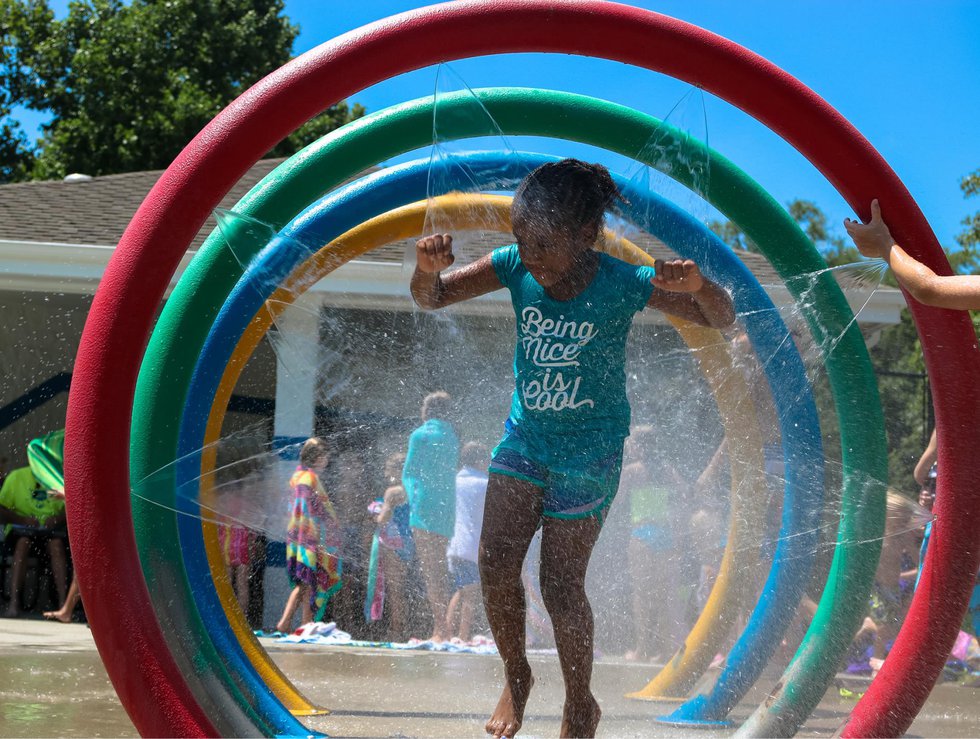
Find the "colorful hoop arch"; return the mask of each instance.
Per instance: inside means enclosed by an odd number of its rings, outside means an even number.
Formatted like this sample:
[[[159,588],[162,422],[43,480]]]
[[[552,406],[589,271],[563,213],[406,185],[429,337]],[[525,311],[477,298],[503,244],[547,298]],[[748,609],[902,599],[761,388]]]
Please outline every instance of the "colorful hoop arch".
[[[486,91],[481,92],[481,97],[485,96],[483,102],[489,105],[496,115],[506,109],[500,107],[500,92],[506,93],[505,99],[511,97],[512,110],[520,110],[524,111],[540,98],[547,100],[547,97],[565,98],[565,106],[559,109],[553,110],[557,117],[568,119],[570,112],[579,114],[576,118],[590,121],[597,121],[593,125],[596,131],[602,131],[607,132],[611,126],[621,134],[630,127],[631,122],[635,128],[636,121],[625,120],[626,112],[638,119],[646,118],[641,114],[605,102],[579,96],[537,92],[535,97],[528,97],[520,107],[515,104],[521,102],[517,95],[523,93],[522,97],[530,95],[531,91],[513,91],[498,91],[494,94],[490,94]],[[798,229],[779,207],[770,200],[761,203],[757,203],[759,196],[750,191],[745,193],[746,188],[743,184],[740,190],[737,184],[733,185],[726,176],[720,178],[719,192],[731,192],[728,200],[743,203],[747,200],[749,204],[756,202],[756,207],[761,213],[772,211],[772,217],[777,221],[781,218],[788,222],[789,235],[785,234],[771,236],[770,240],[775,244],[785,245],[799,240],[803,241],[800,246],[803,252],[813,249],[800,234]],[[172,377],[171,368],[165,364],[166,360],[172,358],[172,352],[178,349],[177,343],[171,344],[168,352],[153,352],[153,342],[151,341],[148,358],[156,355],[157,359],[151,359],[148,363],[152,369],[158,382]],[[262,192],[263,197],[270,195],[274,188],[283,186],[287,183],[273,174],[269,176],[270,182],[261,184],[255,189]],[[386,135],[389,127],[402,131],[404,127],[390,111],[382,111],[376,115],[382,117],[387,123],[385,130]],[[653,120],[653,125],[647,124],[641,127],[639,139],[634,148],[640,148],[654,127],[662,124],[652,119],[647,120]],[[795,533],[802,531],[802,535],[798,533],[788,534],[787,539],[799,542],[803,541],[807,531],[812,530],[813,525],[795,529]],[[604,108],[614,109],[619,112],[620,119],[606,122],[602,116],[597,118],[596,115],[600,113],[610,114]],[[753,226],[752,217],[743,221],[738,219],[740,224],[748,222],[747,229],[755,234],[753,238],[761,243],[766,243],[768,239],[760,237]],[[425,132],[419,135],[426,137],[417,142],[420,144],[427,140],[429,135],[428,125],[432,115],[426,112],[425,125],[419,129]],[[717,164],[721,172],[733,168],[730,163],[726,163],[715,155],[716,159],[712,165],[713,171]],[[181,285],[177,289],[168,304],[168,308],[165,315],[178,300]],[[305,152],[301,158],[304,166],[309,164],[313,159],[313,155]],[[323,166],[322,171],[324,176],[337,175],[330,167]],[[765,629],[758,632],[768,634],[771,639],[778,640],[778,635],[773,633],[771,629]],[[375,142],[376,145],[390,145],[391,137],[387,136],[382,140]],[[149,440],[149,436],[139,439],[134,439],[134,444],[141,443],[146,444]],[[155,428],[157,424],[145,424],[147,435]],[[207,250],[207,246],[200,251],[195,261],[195,265]],[[799,555],[790,554],[787,558],[792,560],[803,561]],[[662,681],[658,684],[665,687],[676,683],[674,679],[667,683]],[[185,350],[187,346],[186,341],[180,341],[179,350]],[[751,205],[743,205],[742,212],[752,211]],[[790,609],[795,607],[795,598],[789,597]],[[765,215],[756,214],[755,220],[766,220]],[[207,279],[214,280],[215,272],[211,269]],[[801,579],[800,573],[796,572],[795,579],[798,584]],[[521,120],[524,126],[529,125],[523,120],[527,118],[526,112]],[[622,151],[629,151],[630,147],[624,143]],[[166,327],[167,321],[161,320],[161,326],[157,328]],[[789,574],[792,568],[786,568],[785,574],[794,577]],[[584,110],[589,110],[589,115],[580,115]],[[682,673],[677,673],[674,677],[687,673],[688,668]],[[171,426],[173,423],[164,423],[163,426]],[[153,444],[154,448],[161,449],[159,445]],[[272,179],[278,179],[277,183],[271,183]],[[174,394],[182,397],[182,391]],[[366,146],[366,142],[361,141],[361,146]],[[533,129],[527,128],[520,130],[529,131]],[[744,175],[741,175],[742,180],[747,180]],[[293,192],[294,198],[297,194],[294,188]],[[582,136],[581,129],[577,135]],[[774,622],[770,618],[769,625]],[[338,131],[338,136],[343,133]],[[677,687],[671,690],[679,690]],[[797,233],[795,238],[793,232]],[[553,130],[548,133],[555,133]],[[505,114],[504,119],[508,119]],[[575,115],[570,117],[575,119]],[[465,136],[465,133],[459,134]],[[202,285],[206,283],[197,283]]]
[[[895,175],[860,135],[812,92],[770,64],[730,42],[678,21],[624,6],[593,2],[555,6],[538,0],[451,3],[403,15],[344,36],[294,61],[244,94],[199,135],[164,174],[135,217],[107,269],[83,334],[69,406],[66,469],[69,493],[76,502],[69,514],[78,544],[83,595],[88,591],[93,632],[121,698],[142,733],[197,734],[212,729],[203,713],[180,702],[186,696],[173,661],[155,650],[162,637],[152,618],[139,571],[126,501],[129,485],[125,450],[137,365],[156,307],[182,252],[217,201],[261,154],[320,109],[379,79],[442,59],[514,51],[556,51],[601,56],[653,68],[692,82],[736,104],[784,136],[822,170],[862,215],[873,196],[882,199],[894,234],[937,271],[950,271],[922,215]],[[980,555],[980,547],[970,546],[973,562],[959,556],[962,543],[977,540],[980,491],[969,488],[979,463],[971,457],[980,433],[973,424],[978,406],[976,341],[967,318],[913,305],[935,389],[942,465],[944,470],[936,531],[925,574],[890,663],[855,712],[847,732],[899,734],[923,702],[955,632]],[[929,614],[931,594],[939,589],[939,574],[943,579],[944,610]],[[129,687],[127,662],[134,657],[140,669]],[[106,525],[121,533],[110,541],[98,541]],[[126,624],[141,624],[147,638],[135,639]]]
[[[760,244],[772,243],[776,247],[787,247],[791,244],[797,244],[797,254],[793,257],[798,260],[803,254],[813,253],[811,261],[802,263],[809,265],[810,270],[819,270],[824,265],[797,227],[775,203],[763,193],[757,193],[751,182],[728,162],[717,155],[713,155],[714,180],[717,184],[721,199],[728,209],[721,207],[731,215],[733,210],[736,215],[734,221],[746,227],[746,231]],[[843,403],[844,411],[842,418],[845,433],[844,438],[864,451],[865,456],[861,459],[851,458],[849,463],[855,465],[861,484],[857,487],[863,487],[864,474],[863,470],[873,468],[875,459],[884,460],[884,455],[875,457],[874,446],[870,447],[857,441],[861,434],[866,433],[866,420],[862,417],[850,418],[850,408],[856,404],[856,400]],[[641,115],[618,106],[577,96],[572,96],[577,107],[571,109],[573,120],[582,120],[593,121],[597,131],[609,132],[610,128],[598,114],[602,105],[628,111],[635,117],[641,118]],[[846,376],[849,382],[850,391],[854,392],[857,388],[853,384],[854,376],[854,368],[848,369],[842,367],[834,370],[841,355],[847,352],[838,352],[829,358],[828,364],[831,369],[832,380],[835,376],[839,382],[841,377]],[[843,541],[858,540],[875,541],[881,531],[865,526],[851,531],[843,530]],[[768,641],[771,647],[778,640],[777,631],[766,628],[757,628],[753,631],[756,641],[749,640],[749,644],[756,646],[762,641]],[[779,618],[772,618],[782,610],[774,607],[777,600],[773,599],[765,604],[772,607],[763,610],[766,617],[759,620],[759,624],[768,627],[779,622]],[[791,260],[783,253],[784,249],[774,248],[771,253],[777,264],[781,264],[784,276]],[[652,686],[637,695],[644,697],[653,697],[668,685],[661,681],[656,681]],[[861,592],[862,585],[852,583],[853,592],[849,601],[861,608],[864,598]],[[849,347],[850,351],[860,354],[864,351],[863,342],[854,332],[849,338],[854,340]],[[778,223],[781,218],[786,224],[778,235],[767,233],[767,228],[759,224],[765,223],[771,231],[773,219]],[[159,373],[165,367],[163,354],[158,352],[157,357],[148,363]],[[652,129],[649,124],[642,128],[643,133],[633,148],[641,148],[649,136]],[[874,505],[866,506],[867,501],[860,496],[856,499],[851,501],[852,507],[856,505],[860,511],[868,507],[874,510]],[[389,115],[387,111],[383,111],[377,115],[384,117],[390,126],[397,129],[397,118]],[[424,133],[420,134],[419,145],[429,140],[430,135],[428,125],[430,118],[426,118]],[[839,320],[829,329],[836,336],[838,331],[848,324],[850,320]],[[142,439],[138,438],[134,439],[134,444],[147,442],[150,433],[157,425],[146,425],[147,436]],[[757,653],[754,657],[756,669],[761,669],[768,655],[759,656]],[[869,391],[866,387],[865,393],[859,392],[853,397],[873,397],[874,386],[872,381]],[[793,567],[782,568],[782,576],[792,578]],[[624,121],[616,119],[614,129],[622,134]],[[833,634],[832,629],[822,634],[826,640],[832,640]],[[265,186],[258,187],[265,195],[270,192],[271,185]],[[309,164],[313,156],[303,154],[303,164]],[[738,675],[758,675],[749,670],[743,671],[739,669]],[[791,608],[795,608],[795,600],[782,599]],[[593,134],[594,138],[608,146],[608,142],[602,142],[602,134]],[[845,625],[836,629],[849,633],[850,626]],[[176,290],[168,305],[174,304],[177,299]],[[797,572],[796,583],[800,588],[803,584]],[[744,682],[745,688],[750,687],[753,677]],[[337,175],[326,168],[326,175]],[[817,319],[816,324],[819,332],[821,320]],[[833,664],[837,660],[832,657],[829,661]],[[788,557],[800,559],[798,554]],[[824,305],[833,308],[833,302]],[[868,372],[866,376],[870,381],[871,376]],[[831,604],[834,605],[834,598],[830,598]],[[204,256],[203,249],[198,258]],[[161,425],[172,426],[172,422]],[[833,618],[826,619],[833,624]],[[589,115],[581,115],[587,110]],[[866,452],[871,451],[870,458]],[[567,110],[565,118],[569,117]],[[183,396],[181,392],[176,394]]]
[[[177,455],[170,429],[176,429],[180,406],[172,401],[185,398],[187,377],[207,327],[218,306],[211,297],[207,306],[195,295],[214,296],[227,291],[241,269],[236,260],[225,259],[229,251],[212,236],[205,242],[171,296],[149,345],[138,385],[134,415],[134,479],[139,480],[141,467],[149,472],[169,465]],[[286,207],[306,201],[334,183],[373,163],[378,156],[388,157],[420,146],[431,140],[432,100],[419,100],[376,113],[324,138],[271,173],[236,207],[263,217],[288,218]],[[654,129],[661,135],[674,129],[651,117],[605,101],[567,93],[509,89],[476,91],[481,103],[508,132],[575,138],[627,154],[643,148]],[[760,670],[794,609],[806,574],[802,569],[815,534],[821,488],[807,479],[820,467],[819,433],[812,433],[805,442],[791,430],[816,425],[814,408],[807,414],[804,403],[783,416],[788,458],[799,461],[802,474],[791,464],[787,471],[786,525],[776,559],[785,558],[785,566],[774,568],[775,580],[763,621],[748,652],[758,652],[759,638],[771,643],[770,652],[756,658]],[[709,193],[714,202],[770,253],[813,254],[811,261],[789,265],[783,256],[784,269],[818,269],[823,266],[811,244],[788,215],[752,181],[721,156],[706,150],[718,194]],[[791,379],[804,375],[790,372],[779,384],[792,397],[807,397],[805,378],[801,387]],[[698,674],[690,661],[663,688]],[[472,102],[467,94],[443,98],[439,105],[450,108]],[[483,133],[462,128],[442,132],[448,136],[465,138]],[[248,645],[250,634],[246,628],[242,646],[251,654],[264,652]],[[255,665],[262,675],[272,671],[272,665]],[[236,259],[247,258],[240,246]],[[704,146],[690,140],[684,146]]]

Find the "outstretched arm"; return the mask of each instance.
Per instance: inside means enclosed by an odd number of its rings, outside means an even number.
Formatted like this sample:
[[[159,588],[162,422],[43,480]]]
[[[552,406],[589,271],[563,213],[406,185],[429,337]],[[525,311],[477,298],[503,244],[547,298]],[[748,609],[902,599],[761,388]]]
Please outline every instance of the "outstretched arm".
[[[936,432],[934,429],[926,448],[921,456],[914,469],[913,476],[915,480],[920,486],[924,487],[927,482],[929,471],[934,463],[937,461],[937,445]]]
[[[880,204],[874,199],[871,204],[872,219],[866,224],[846,218],[843,224],[862,255],[882,259],[891,267],[899,283],[920,303],[937,307],[964,310],[980,309],[980,276],[972,275],[939,276],[931,269],[906,253],[904,249],[896,243],[881,216]]]
[[[489,254],[468,265],[449,273],[443,277],[440,273],[454,263],[455,257],[452,251],[452,237],[448,234],[436,234],[419,240],[416,244],[417,263],[411,282],[411,293],[418,306],[429,311],[491,292],[502,287],[491,262]]]
[[[723,328],[732,324],[736,318],[731,295],[720,286],[702,275],[696,264],[692,260],[655,261],[656,276],[651,280],[655,288],[646,305],[700,325],[715,328]]]

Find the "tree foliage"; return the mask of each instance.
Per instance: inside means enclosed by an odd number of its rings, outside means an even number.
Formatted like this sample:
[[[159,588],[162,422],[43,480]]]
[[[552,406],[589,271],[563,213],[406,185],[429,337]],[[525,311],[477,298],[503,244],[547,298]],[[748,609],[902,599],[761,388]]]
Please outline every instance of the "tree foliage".
[[[51,115],[33,151],[17,128],[7,124],[1,149],[6,167],[0,175],[10,180],[25,176],[39,179],[58,178],[75,171],[95,175],[165,167],[208,121],[240,93],[287,61],[298,30],[283,14],[283,0],[136,0],[125,4],[119,0],[74,0],[64,20],[55,19],[46,0],[0,0],[3,35],[0,77],[7,92],[0,100],[0,121],[10,121],[10,109],[16,105]],[[273,150],[276,155],[286,155],[364,112],[340,103],[306,125]]]
[[[813,201],[794,199],[787,204],[787,211],[821,253],[829,266],[838,266],[856,261],[859,257],[857,250],[852,246],[838,233],[831,229],[827,216]],[[709,221],[707,226],[727,244],[734,249],[759,253],[759,249],[736,224],[726,221]]]
[[[976,250],[980,248],[980,210],[963,219],[964,231],[957,235],[956,240],[960,247],[965,251],[969,251],[974,256],[970,262],[970,274],[976,274],[980,265]],[[960,187],[965,198],[970,198],[980,194],[980,168],[961,178]]]

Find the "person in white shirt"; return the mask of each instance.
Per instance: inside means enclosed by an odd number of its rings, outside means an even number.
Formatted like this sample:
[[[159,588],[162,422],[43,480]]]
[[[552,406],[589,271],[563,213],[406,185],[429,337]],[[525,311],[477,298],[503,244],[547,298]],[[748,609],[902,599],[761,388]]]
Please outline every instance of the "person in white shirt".
[[[480,605],[480,584],[478,564],[478,555],[488,478],[489,447],[476,442],[469,442],[463,448],[461,454],[461,468],[456,477],[456,514],[454,534],[447,548],[447,556],[450,574],[454,581],[454,593],[450,602],[448,619],[455,636],[466,643],[471,640],[474,620]]]

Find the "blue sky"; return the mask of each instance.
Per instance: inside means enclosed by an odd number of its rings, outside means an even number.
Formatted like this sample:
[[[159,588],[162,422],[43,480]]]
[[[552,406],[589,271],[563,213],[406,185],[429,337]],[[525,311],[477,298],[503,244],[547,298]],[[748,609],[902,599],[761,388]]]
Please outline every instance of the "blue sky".
[[[980,45],[975,38],[980,26],[980,3],[969,0],[883,0],[800,2],[731,2],[727,0],[634,0],[632,4],[692,22],[750,48],[797,77],[832,104],[865,135],[903,179],[944,244],[950,246],[964,216],[980,209],[980,198],[965,201],[958,186],[961,177],[980,167]],[[607,98],[663,118],[689,90],[688,86],[659,74],[608,61],[559,55],[505,55],[452,62],[452,68],[470,87],[519,85],[569,90]],[[817,170],[784,142],[748,116],[720,100],[707,95],[704,105],[708,142],[752,175],[781,203],[799,196],[817,202],[837,224],[851,211]],[[295,49],[298,54],[358,26],[424,4],[410,0],[368,0],[364,2],[329,2],[325,0],[286,0],[286,14],[302,28]],[[371,111],[433,92],[436,72],[431,68],[400,76],[370,88],[352,97]],[[595,150],[584,150],[557,142],[534,142],[540,150],[589,157],[621,170],[630,166]],[[700,136],[705,134],[699,102],[684,103],[679,117],[670,119]]]

